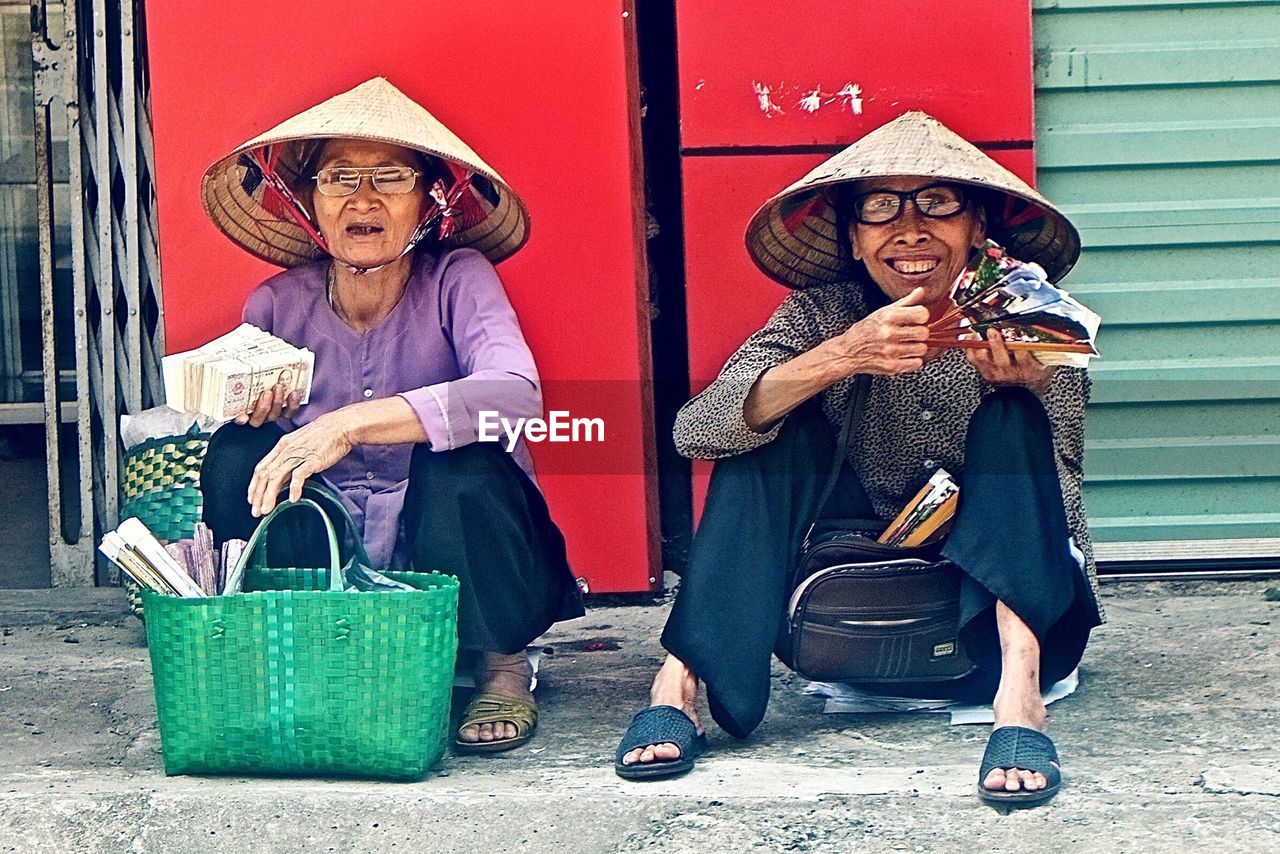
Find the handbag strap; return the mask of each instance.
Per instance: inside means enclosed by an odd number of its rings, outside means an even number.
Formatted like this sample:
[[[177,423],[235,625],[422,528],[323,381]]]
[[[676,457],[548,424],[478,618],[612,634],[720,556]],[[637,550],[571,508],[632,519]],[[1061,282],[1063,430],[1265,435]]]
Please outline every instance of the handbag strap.
[[[866,374],[860,374],[855,377],[851,404],[846,410],[836,449],[823,490],[803,541],[802,552],[808,549],[812,533],[834,491],[852,443],[852,433],[855,425],[861,421],[866,408],[870,388],[871,376]]]

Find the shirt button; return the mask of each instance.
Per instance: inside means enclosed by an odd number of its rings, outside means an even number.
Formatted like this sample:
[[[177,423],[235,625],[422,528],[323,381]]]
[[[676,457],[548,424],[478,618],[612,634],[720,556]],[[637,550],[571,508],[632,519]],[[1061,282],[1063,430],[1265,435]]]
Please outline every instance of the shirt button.
[[[366,398],[371,398],[374,393],[372,389],[366,388],[363,392],[363,396]]]
[[[375,472],[371,471],[367,471],[366,474],[366,478],[370,480],[374,479],[375,477]]]
[[[926,459],[923,464],[925,469],[934,469],[937,465],[936,461],[930,459]]]
[[[929,410],[923,410],[920,414],[921,420],[927,422],[933,420],[934,414]]]

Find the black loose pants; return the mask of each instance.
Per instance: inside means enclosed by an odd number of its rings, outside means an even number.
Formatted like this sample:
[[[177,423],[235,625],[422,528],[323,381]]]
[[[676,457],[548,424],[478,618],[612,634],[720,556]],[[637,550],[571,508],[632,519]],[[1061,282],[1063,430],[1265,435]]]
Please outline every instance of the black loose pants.
[[[815,400],[791,413],[771,444],[715,463],[702,521],[692,543],[688,565],[662,637],[664,647],[694,670],[706,684],[712,716],[730,735],[745,737],[762,721],[769,697],[771,656],[784,616],[787,577],[818,504],[835,449],[835,436]],[[1002,662],[994,606],[1001,600],[1026,622],[1041,643],[1041,685],[1056,683],[1076,668],[1099,615],[1090,583],[1068,548],[1069,532],[1054,458],[1050,422],[1038,398],[1024,388],[1002,388],[984,398],[968,426],[959,507],[942,553],[963,570],[960,639],[977,670],[948,688],[956,698],[989,703],[999,683]],[[823,517],[876,518],[871,503],[851,467],[846,465]],[[936,695],[937,685],[923,689]]]
[[[413,569],[424,572],[437,571],[459,577],[458,641],[463,651],[518,652],[557,621],[583,615],[580,595],[566,559],[563,536],[551,518],[542,494],[515,461],[497,443],[475,443],[451,451],[433,452],[422,444],[413,449],[402,521]],[[254,467],[277,443],[284,432],[272,423],[258,428],[228,423],[212,435],[202,468],[203,518],[219,543],[232,538],[249,539],[257,525],[246,498]],[[277,566],[325,566],[329,558],[319,519],[299,512],[281,516],[268,542],[267,562]]]

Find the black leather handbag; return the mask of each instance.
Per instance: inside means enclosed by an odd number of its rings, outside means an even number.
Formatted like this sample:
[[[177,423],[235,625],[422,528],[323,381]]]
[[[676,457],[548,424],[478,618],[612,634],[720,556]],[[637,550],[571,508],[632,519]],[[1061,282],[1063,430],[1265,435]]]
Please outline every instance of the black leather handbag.
[[[855,384],[854,399],[842,428],[831,470],[790,579],[787,613],[777,652],[782,661],[802,676],[819,681],[891,684],[949,682],[963,677],[974,669],[957,638],[961,572],[955,565],[939,555],[940,545],[909,548],[883,545],[875,541],[885,524],[878,520],[826,520],[821,516],[839,477],[850,446],[852,426],[860,420],[865,409],[870,377],[860,376]]]

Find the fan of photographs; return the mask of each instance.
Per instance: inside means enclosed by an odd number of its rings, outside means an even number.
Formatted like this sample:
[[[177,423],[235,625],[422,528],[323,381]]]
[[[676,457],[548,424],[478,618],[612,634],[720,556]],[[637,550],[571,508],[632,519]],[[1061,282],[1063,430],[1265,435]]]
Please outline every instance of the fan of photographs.
[[[1011,351],[1031,351],[1042,364],[1085,367],[1098,353],[1094,343],[1101,317],[1049,282],[1042,266],[1012,258],[995,242],[988,240],[979,248],[953,285],[946,309],[929,324],[929,346],[947,348],[988,349],[987,330],[996,329]]]

